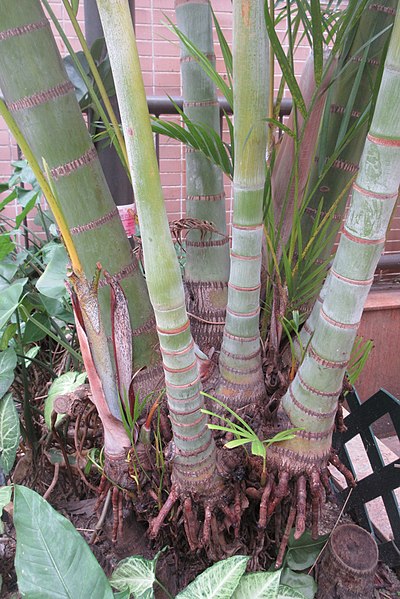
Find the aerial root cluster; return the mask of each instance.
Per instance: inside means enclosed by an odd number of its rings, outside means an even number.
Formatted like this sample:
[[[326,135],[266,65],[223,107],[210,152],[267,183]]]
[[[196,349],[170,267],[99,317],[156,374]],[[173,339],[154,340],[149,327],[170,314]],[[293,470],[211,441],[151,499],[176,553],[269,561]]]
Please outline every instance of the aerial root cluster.
[[[181,493],[177,486],[173,486],[166,501],[157,516],[151,520],[148,531],[149,537],[153,539],[157,537],[161,528],[174,507],[178,503],[174,516],[178,522],[182,521],[190,551],[194,551],[204,548],[211,559],[220,559],[236,552],[239,546],[239,538],[241,518],[249,503],[239,483],[237,483],[229,503],[224,499],[202,500],[189,494]],[[227,542],[226,535],[228,531],[233,540]]]
[[[203,548],[210,559],[219,559],[229,556],[241,549],[245,549],[243,538],[243,516],[250,504],[258,511],[257,533],[248,549],[252,555],[252,567],[257,567],[259,556],[265,548],[271,533],[269,524],[273,515],[275,519],[274,534],[277,550],[276,567],[281,567],[291,531],[294,528],[294,538],[299,539],[309,524],[313,538],[317,538],[322,507],[327,496],[331,495],[330,473],[327,467],[315,468],[299,474],[277,468],[268,472],[265,487],[248,480],[235,481],[225,479],[225,484],[221,483],[219,490],[212,498],[192,492],[183,491],[178,485],[173,483],[168,496],[158,513],[150,522],[148,532],[149,538],[156,539],[165,523],[174,521],[178,526],[182,525],[190,550],[194,552]],[[113,514],[112,539],[115,543],[122,531],[124,494],[129,494],[129,490],[123,490],[120,485],[116,486],[107,478],[103,476],[100,483],[97,506],[101,505],[110,489]],[[328,462],[336,467],[344,476],[349,486],[354,486],[355,482],[351,472],[340,461],[336,452],[332,450]],[[149,505],[148,517],[153,510]]]
[[[275,515],[275,543],[279,548],[276,560],[276,568],[281,567],[291,531],[294,527],[294,537],[297,541],[305,531],[307,522],[307,515],[310,515],[312,538],[317,539],[322,507],[327,496],[331,495],[330,474],[328,468],[322,468],[321,470],[315,469],[306,474],[301,474],[293,478],[288,471],[278,471],[276,475],[272,473],[267,477],[267,481],[261,495],[258,525],[258,535],[257,542],[253,555],[253,561],[257,558],[263,548],[266,536],[265,532],[272,515]],[[335,450],[331,450],[329,462],[342,473],[351,488],[356,484],[353,475],[340,461]],[[281,523],[281,513],[280,506],[287,498],[289,506],[289,511],[282,539],[280,539]]]

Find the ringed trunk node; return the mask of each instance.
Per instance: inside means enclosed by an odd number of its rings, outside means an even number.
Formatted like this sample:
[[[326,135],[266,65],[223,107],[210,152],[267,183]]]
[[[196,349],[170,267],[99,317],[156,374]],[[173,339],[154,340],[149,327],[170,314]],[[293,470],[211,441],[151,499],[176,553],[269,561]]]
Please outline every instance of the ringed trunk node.
[[[317,599],[365,599],[373,596],[374,590],[374,578],[378,561],[378,547],[371,534],[355,524],[341,524],[332,533],[327,547],[318,566],[318,586]]]

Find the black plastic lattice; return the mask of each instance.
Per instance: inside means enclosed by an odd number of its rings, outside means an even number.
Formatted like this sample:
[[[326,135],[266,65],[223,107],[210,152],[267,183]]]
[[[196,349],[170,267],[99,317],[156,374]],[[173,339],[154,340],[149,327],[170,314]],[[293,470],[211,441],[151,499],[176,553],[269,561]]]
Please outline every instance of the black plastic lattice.
[[[346,510],[352,513],[359,525],[370,531],[376,538],[379,548],[380,558],[391,567],[400,566],[400,511],[394,490],[400,487],[400,457],[390,464],[385,465],[375,436],[371,428],[372,424],[385,415],[389,415],[400,440],[400,401],[382,389],[362,404],[356,392],[349,393],[346,398],[349,408],[350,414],[345,418],[346,432],[334,436],[334,445],[338,450],[341,461],[355,474],[353,466],[346,447],[346,443],[356,436],[360,435],[373,472],[358,482],[347,503]],[[389,540],[381,539],[370,520],[365,504],[377,497],[381,497],[393,532],[393,538]],[[340,495],[343,502],[348,494],[348,490],[344,489]]]

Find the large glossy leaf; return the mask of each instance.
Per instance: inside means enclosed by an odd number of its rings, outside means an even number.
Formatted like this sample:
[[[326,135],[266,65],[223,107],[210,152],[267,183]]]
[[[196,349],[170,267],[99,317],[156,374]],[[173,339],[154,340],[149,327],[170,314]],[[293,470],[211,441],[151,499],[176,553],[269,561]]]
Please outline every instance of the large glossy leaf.
[[[153,591],[153,584],[156,578],[155,574],[156,560],[150,560],[137,556],[132,556],[125,559],[120,562],[110,578],[110,582],[113,587],[119,591],[129,590],[136,597],[148,596],[150,598],[154,596]]]
[[[19,420],[13,399],[11,394],[8,394],[0,400],[0,468],[6,476],[9,473],[14,463],[17,449],[19,444],[20,430]]]
[[[14,371],[16,367],[17,363],[17,357],[15,351],[11,348],[7,349],[7,350],[0,352],[0,400],[8,390],[14,379]]]
[[[70,522],[53,509],[42,497],[30,489],[20,486],[15,486],[14,499],[14,524],[16,529],[17,541],[15,564],[19,589],[22,596],[31,599],[112,599],[113,595],[110,585],[102,569],[86,543]]]
[[[51,323],[49,317],[43,313],[37,313],[33,314],[35,321],[29,320],[26,324],[23,336],[23,344],[27,345],[31,343],[40,341],[46,337],[46,333],[42,327],[51,328]],[[43,327],[38,326],[35,322],[42,326]]]
[[[8,287],[16,273],[19,267],[18,263],[10,257],[8,257],[1,260],[0,265],[0,289]]]
[[[45,400],[44,413],[46,425],[50,430],[51,426],[51,418],[54,402],[57,396],[65,394],[74,390],[83,384],[86,379],[86,373],[79,373],[71,371],[61,375],[56,379],[55,379],[49,389],[47,398]],[[62,414],[57,417],[58,422],[62,418]]]
[[[12,490],[12,486],[3,486],[1,487],[0,488],[0,534],[3,534],[4,530],[4,526],[2,521],[1,520],[2,513],[4,508],[11,500]],[[1,584],[0,586],[0,591],[1,589]]]
[[[38,280],[35,287],[45,296],[55,299],[63,298],[66,294],[65,281],[66,277],[68,258],[65,248],[58,244],[57,246],[53,251],[51,259],[44,272]]]
[[[281,570],[277,571],[269,572],[258,572],[244,575],[241,579],[231,599],[277,599]]]
[[[317,589],[317,585],[313,577],[309,575],[298,572],[295,572],[289,568],[284,568],[282,573],[281,580],[282,585],[287,586],[296,591],[302,594],[305,599],[314,599],[315,594]]]
[[[279,585],[277,599],[306,599],[305,595],[304,595],[300,592],[288,586],[284,585]]]
[[[201,574],[180,593],[175,599],[230,599],[244,573],[249,558],[244,556],[235,556],[218,562],[206,570]]]
[[[18,306],[19,302],[24,286],[28,279],[24,277],[23,279],[19,279],[5,289],[3,289],[0,295],[0,329],[5,325],[14,312]]]
[[[293,570],[298,571],[302,571],[311,567],[314,563],[327,539],[327,536],[320,537],[316,540],[313,540],[309,531],[305,531],[298,541],[294,539],[294,531],[292,528],[288,543],[288,549],[286,561],[287,566]]]

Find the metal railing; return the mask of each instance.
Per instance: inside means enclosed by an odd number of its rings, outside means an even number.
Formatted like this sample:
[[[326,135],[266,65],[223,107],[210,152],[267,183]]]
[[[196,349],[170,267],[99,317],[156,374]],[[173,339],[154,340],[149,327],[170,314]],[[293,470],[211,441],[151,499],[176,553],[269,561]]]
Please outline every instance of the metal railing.
[[[147,96],[147,102],[150,114],[158,118],[163,115],[174,115],[178,114],[177,107],[181,110],[183,109],[183,98],[179,96],[173,96],[169,98],[165,96],[155,96]],[[393,252],[395,253],[385,254],[380,257],[375,274],[378,278],[382,275],[388,275],[400,273],[400,252]],[[289,116],[292,108],[292,100],[289,98],[284,98],[281,103],[279,117],[279,121],[283,123],[283,118]],[[231,115],[232,110],[226,99],[219,99],[221,130],[222,132],[222,121],[225,113]],[[155,143],[157,159],[160,163],[160,136],[157,132],[155,135]]]

